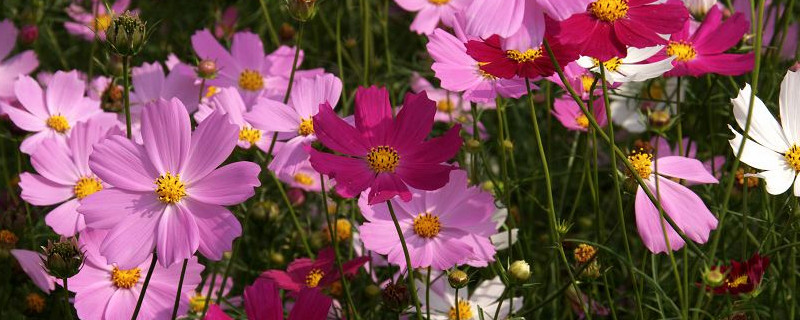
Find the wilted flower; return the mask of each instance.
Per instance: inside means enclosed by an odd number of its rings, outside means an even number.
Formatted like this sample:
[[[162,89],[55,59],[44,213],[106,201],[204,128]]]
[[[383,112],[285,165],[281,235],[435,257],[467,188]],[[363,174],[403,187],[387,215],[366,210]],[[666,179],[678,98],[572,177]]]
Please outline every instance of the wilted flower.
[[[404,284],[400,283],[389,282],[384,288],[381,293],[383,303],[387,308],[396,312],[404,311],[409,304],[410,298],[409,293],[407,288]]]
[[[47,246],[42,248],[44,252],[43,265],[49,274],[59,279],[70,278],[79,272],[83,266],[84,258],[84,254],[78,246],[77,238],[73,237],[69,238],[62,237],[57,243],[49,239]]]

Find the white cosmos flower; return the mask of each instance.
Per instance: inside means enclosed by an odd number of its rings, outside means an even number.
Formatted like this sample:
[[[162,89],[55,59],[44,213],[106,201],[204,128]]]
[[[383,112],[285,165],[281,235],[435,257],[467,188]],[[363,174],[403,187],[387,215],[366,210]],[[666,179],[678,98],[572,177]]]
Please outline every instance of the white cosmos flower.
[[[781,85],[781,90],[779,99],[781,124],[775,119],[762,101],[756,96],[748,139],[745,144],[740,160],[751,167],[762,170],[756,175],[766,180],[766,188],[769,193],[775,195],[783,193],[794,184],[794,196],[800,196],[800,179],[795,180],[797,173],[800,169],[800,73],[790,71],[786,75]],[[739,127],[744,130],[747,119],[751,89],[747,84],[735,99],[732,99],[734,116]],[[735,137],[729,141],[735,155],[738,151],[744,137],[729,125]]]
[[[482,281],[470,295],[467,288],[458,290],[460,319],[481,319],[479,308],[483,311],[483,319],[490,320],[495,320],[494,316],[498,306],[498,300],[504,292],[505,286],[497,275],[494,279]],[[445,320],[456,319],[450,315],[455,315],[455,290],[449,286],[447,275],[433,270],[431,276],[432,280],[430,294],[430,304],[431,320]],[[506,299],[500,307],[497,320],[507,319],[510,313],[511,302]],[[423,304],[422,310],[428,309],[424,304],[426,300],[426,285],[417,279],[417,293],[420,300]],[[513,306],[515,312],[522,308],[522,297],[514,297]]]
[[[674,57],[651,63],[645,63],[644,61],[650,58],[663,49],[663,45],[644,48],[640,48],[628,47],[626,57],[620,58],[616,57],[604,62],[605,69],[605,79],[610,83],[638,82],[658,77],[662,75],[673,68],[672,61]],[[599,62],[597,59],[586,56],[582,56],[577,60],[577,64],[584,68],[596,73],[600,73]]]
[[[675,101],[677,90],[677,78],[669,78],[667,79],[657,79],[646,82],[632,82],[624,83],[614,90],[614,94],[610,96],[610,108],[612,112],[613,120],[615,124],[621,126],[631,133],[639,133],[644,132],[647,128],[648,118],[647,114],[654,111],[667,111],[674,116],[675,111],[674,104],[668,105],[665,101]],[[681,96],[683,97],[686,89],[686,85],[681,88]]]
[[[713,6],[717,4],[717,0],[682,0],[692,14],[698,16],[704,16],[711,8]]]

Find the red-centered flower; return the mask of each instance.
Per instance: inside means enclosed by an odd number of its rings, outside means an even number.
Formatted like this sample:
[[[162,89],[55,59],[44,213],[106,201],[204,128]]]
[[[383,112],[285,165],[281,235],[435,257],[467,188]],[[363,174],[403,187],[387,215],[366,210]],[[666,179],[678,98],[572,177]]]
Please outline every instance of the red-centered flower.
[[[444,163],[455,155],[461,147],[460,126],[457,124],[441,137],[425,140],[432,129],[436,110],[436,103],[427,98],[426,93],[406,94],[403,107],[394,118],[387,89],[374,87],[358,88],[355,99],[355,127],[338,117],[327,103],[320,105],[318,114],[313,117],[314,129],[318,139],[324,146],[343,155],[324,153],[308,147],[311,163],[314,169],[336,180],[336,190],[342,197],[353,198],[369,187],[368,201],[370,205],[389,200],[399,195],[403,201],[410,201],[412,196],[408,187],[424,190],[437,190],[449,182],[449,172],[457,167]]]
[[[669,0],[660,4],[658,0],[597,0],[588,5],[585,12],[576,14],[554,26],[553,30],[556,37],[564,43],[577,45],[582,55],[594,57],[602,61],[606,61],[615,57],[625,57],[627,50],[627,46],[642,48],[668,44],[659,34],[671,34],[679,31],[689,17],[689,12],[683,3],[679,0]]]
[[[493,76],[506,79],[510,79],[516,76],[527,78],[547,77],[553,75],[556,69],[544,47],[532,48],[523,52],[515,49],[507,50],[502,49],[500,36],[494,35],[483,41],[473,40],[468,41],[466,45],[468,54],[478,62],[481,71]],[[578,58],[578,53],[573,46],[566,46],[551,38],[546,38],[560,66],[564,66]]]
[[[280,288],[294,292],[298,292],[305,288],[327,287],[341,278],[340,274],[334,265],[335,259],[333,248],[329,247],[320,251],[316,260],[305,258],[299,258],[290,263],[286,271],[278,270],[268,270],[261,274],[261,277],[275,281]],[[345,275],[350,276],[356,274],[365,263],[369,261],[369,257],[358,257],[342,264],[342,268]]]
[[[744,294],[749,294],[755,292],[759,287],[764,274],[769,266],[769,257],[761,256],[756,252],[750,259],[744,262],[740,262],[732,260],[730,266],[723,266],[719,267],[721,273],[726,274],[725,279],[722,285],[713,289],[715,294],[721,294],[727,292],[733,295]]]

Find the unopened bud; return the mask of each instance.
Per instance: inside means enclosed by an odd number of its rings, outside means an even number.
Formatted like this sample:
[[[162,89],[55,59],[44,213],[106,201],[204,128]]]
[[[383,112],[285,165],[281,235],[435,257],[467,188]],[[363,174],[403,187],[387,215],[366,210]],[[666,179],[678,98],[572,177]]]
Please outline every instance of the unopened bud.
[[[291,25],[287,23],[283,23],[280,27],[278,33],[281,41],[283,42],[287,42],[293,39],[296,33],[295,28],[291,26]]]
[[[649,121],[651,126],[657,128],[662,128],[670,123],[671,116],[669,112],[664,110],[655,110],[650,113],[649,117]]]
[[[457,289],[467,286],[469,279],[467,273],[459,269],[455,269],[448,274],[448,281],[451,287]]]
[[[102,92],[101,97],[101,107],[104,111],[111,112],[121,112],[123,109],[123,92],[122,87],[111,82],[106,89]]]
[[[83,266],[84,258],[84,254],[79,249],[76,238],[62,238],[57,242],[48,241],[48,245],[42,248],[44,252],[43,265],[47,272],[51,275],[59,279],[69,278],[77,274]]]
[[[14,233],[8,230],[0,230],[0,250],[10,250],[14,248],[19,239],[18,238]]]
[[[280,266],[284,264],[285,262],[285,258],[283,254],[279,252],[273,252],[269,253],[269,259],[272,264]]]
[[[147,35],[146,22],[142,21],[137,15],[127,12],[113,18],[109,27],[106,31],[106,41],[112,50],[117,54],[123,56],[132,56],[138,54],[144,46],[147,40]]]
[[[33,24],[29,24],[21,27],[19,35],[19,39],[21,43],[28,45],[33,44],[38,38],[39,34],[39,30],[37,25]]]
[[[216,78],[218,69],[215,61],[211,60],[202,60],[197,67],[197,72],[198,76],[204,79],[208,79],[208,80]]]
[[[467,151],[473,153],[480,151],[481,146],[481,142],[479,140],[475,139],[470,139],[465,142],[466,149]]]
[[[290,202],[293,206],[299,206],[303,204],[305,202],[306,198],[305,192],[302,189],[298,188],[289,188],[289,190],[287,190],[287,197],[289,198]]]
[[[348,219],[337,219],[334,227],[336,236],[336,240],[340,243],[347,240],[351,239],[352,235],[352,226]],[[332,240],[330,231],[327,226],[323,228],[323,232],[325,236],[326,241],[331,242]]]
[[[586,267],[581,274],[584,278],[595,279],[599,278],[601,274],[600,271],[600,263],[596,260],[592,260]]]
[[[364,288],[364,292],[365,292],[367,296],[374,297],[375,297],[381,294],[381,291],[379,287],[373,284],[370,284]]]
[[[31,313],[35,314],[39,314],[43,312],[46,305],[46,302],[43,296],[37,293],[33,292],[27,295],[25,299],[26,306],[26,310]]]
[[[710,268],[707,268],[702,274],[703,283],[712,288],[720,287],[724,282],[725,278],[725,274],[720,271],[719,267],[715,266]]]
[[[493,192],[494,190],[495,185],[494,184],[491,180],[487,181],[486,181],[481,184],[481,189],[488,192]]]
[[[556,231],[561,237],[565,236],[569,232],[573,225],[573,223],[566,220],[561,220],[557,222],[555,226]]]
[[[514,147],[514,145],[512,141],[507,139],[502,142],[502,147],[508,151],[512,151]]]
[[[317,11],[317,6],[316,4],[317,0],[285,0],[288,11],[293,18],[301,22],[305,22],[311,19],[316,15]]]
[[[511,278],[518,282],[526,282],[531,276],[531,272],[529,264],[523,260],[517,260],[511,264],[508,270],[508,274],[512,277]]]
[[[580,243],[577,248],[573,250],[575,260],[579,263],[583,264],[588,262],[597,254],[596,248],[588,244]]]

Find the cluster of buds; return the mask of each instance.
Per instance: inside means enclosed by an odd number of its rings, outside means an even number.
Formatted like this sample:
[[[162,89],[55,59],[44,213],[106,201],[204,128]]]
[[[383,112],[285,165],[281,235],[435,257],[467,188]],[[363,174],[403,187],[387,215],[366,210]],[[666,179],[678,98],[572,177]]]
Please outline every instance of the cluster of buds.
[[[43,247],[44,255],[42,262],[44,267],[48,273],[54,277],[61,279],[69,278],[77,274],[83,266],[84,260],[84,254],[79,247],[76,238],[66,238],[62,237],[57,243],[49,239],[47,246]]]
[[[142,21],[136,14],[126,11],[126,12],[113,18],[110,25],[106,31],[106,41],[111,50],[121,56],[133,56],[137,54],[141,51],[149,37],[146,25],[146,22]]]

